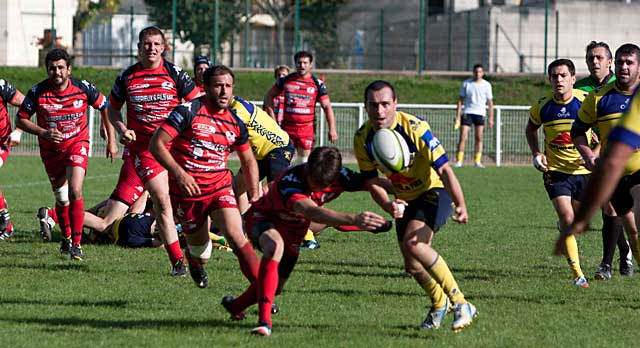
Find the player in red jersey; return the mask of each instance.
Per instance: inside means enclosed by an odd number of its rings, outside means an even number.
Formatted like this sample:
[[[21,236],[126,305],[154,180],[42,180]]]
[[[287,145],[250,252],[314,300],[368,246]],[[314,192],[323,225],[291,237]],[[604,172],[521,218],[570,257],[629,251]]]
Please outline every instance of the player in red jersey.
[[[324,111],[328,127],[328,136],[330,141],[334,143],[338,141],[338,134],[336,128],[335,119],[326,87],[321,80],[312,75],[311,71],[313,60],[312,54],[303,50],[293,55],[296,67],[296,72],[278,80],[274,86],[270,89],[265,98],[265,110],[276,120],[273,101],[280,93],[284,93],[285,104],[282,125],[283,129],[290,135],[301,163],[306,162],[315,141],[315,105],[318,101]]]
[[[72,69],[68,53],[61,49],[53,49],[46,55],[45,62],[49,78],[32,87],[23,101],[16,118],[16,126],[38,136],[41,157],[56,197],[56,210],[64,237],[59,252],[70,254],[71,259],[82,260],[84,255],[81,245],[84,215],[84,202],[82,194],[82,188],[87,166],[89,139],[87,112],[89,106],[101,110],[104,123],[106,119],[104,110],[107,106],[107,98],[86,80],[80,81],[70,76]],[[29,118],[37,112],[37,123],[33,123]]]
[[[212,65],[210,60],[207,56],[202,55],[195,57],[193,67],[194,65],[194,79],[193,79],[198,90],[198,96],[202,96],[206,94],[205,89],[204,81],[203,79],[204,71]]]
[[[129,67],[120,74],[115,82],[109,98],[110,103],[108,109],[109,117],[120,136],[120,142],[125,145],[123,157],[124,161],[118,183],[106,207],[103,221],[96,219],[92,223],[108,225],[126,212],[128,206],[136,200],[144,189],[148,190],[153,200],[155,214],[159,230],[173,268],[171,275],[186,275],[186,269],[175,226],[170,202],[167,171],[153,158],[148,149],[150,139],[153,133],[167,118],[169,114],[182,100],[190,100],[196,97],[198,92],[191,78],[177,66],[164,60],[162,56],[166,42],[162,31],[156,27],[148,27],[139,32],[139,62]],[[127,121],[125,125],[120,108],[127,103]]]
[[[242,220],[232,186],[232,174],[227,165],[227,159],[232,149],[237,151],[250,199],[255,200],[260,196],[258,181],[258,167],[248,140],[248,131],[246,125],[228,108],[233,99],[234,77],[233,72],[225,66],[215,66],[205,70],[204,77],[206,95],[181,105],[174,109],[167,120],[155,133],[150,144],[150,150],[158,161],[169,171],[170,177],[169,183],[172,207],[174,207],[176,221],[180,223],[189,248],[185,248],[191,275],[197,286],[204,288],[208,286],[208,278],[203,265],[207,263],[211,253],[212,246],[208,232],[209,228],[208,217],[223,232],[239,261],[241,270],[250,282],[256,279],[258,270],[258,258],[250,243],[245,239],[242,229]]]
[[[282,123],[284,115],[285,100],[284,91],[279,94],[273,99],[273,107],[275,119],[278,125],[282,126]],[[274,70],[274,75],[276,84],[280,79],[285,78],[285,77],[290,74],[290,68],[285,65],[278,65]],[[267,103],[262,103],[265,105]]]
[[[279,285],[279,277],[288,278],[298,258],[300,244],[312,221],[333,225],[355,225],[364,230],[373,231],[385,225],[384,218],[374,213],[366,211],[356,215],[341,213],[321,206],[345,191],[362,190],[361,186],[356,188],[351,186],[353,182],[349,177],[350,171],[342,167],[341,156],[337,149],[328,147],[317,147],[310,155],[308,163],[293,167],[282,173],[278,179],[270,184],[269,193],[253,204],[245,216],[245,222],[248,234],[253,244],[262,249],[263,253],[257,280],[239,297],[225,296],[221,303],[234,319],[244,319],[243,310],[258,302],[259,310],[259,325],[251,331],[252,334],[267,336],[271,334],[271,313],[273,300]]]
[[[14,106],[20,106],[25,96],[7,81],[0,78],[0,167],[2,167],[6,161],[11,147],[19,144],[22,131],[18,129],[11,132],[10,116],[8,114],[6,107],[8,103]],[[0,190],[0,240],[5,240],[13,236],[14,230],[10,221],[10,217],[6,200],[4,194]]]

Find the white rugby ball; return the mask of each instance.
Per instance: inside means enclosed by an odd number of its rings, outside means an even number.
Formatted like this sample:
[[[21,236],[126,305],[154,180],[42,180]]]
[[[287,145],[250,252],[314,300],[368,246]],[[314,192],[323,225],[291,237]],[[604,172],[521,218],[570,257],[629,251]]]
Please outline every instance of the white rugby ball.
[[[397,132],[391,129],[383,128],[375,132],[372,143],[372,151],[375,161],[390,172],[397,173],[408,167],[411,155],[406,142],[402,136]]]

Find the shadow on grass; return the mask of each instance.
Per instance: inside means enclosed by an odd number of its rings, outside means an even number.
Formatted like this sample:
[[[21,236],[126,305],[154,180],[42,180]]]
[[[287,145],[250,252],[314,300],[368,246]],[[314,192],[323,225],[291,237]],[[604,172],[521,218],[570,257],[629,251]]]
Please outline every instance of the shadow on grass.
[[[103,307],[124,308],[128,306],[129,302],[122,300],[75,300],[77,301],[65,300],[60,301],[58,300],[39,300],[27,299],[29,300],[21,299],[0,299],[0,305],[7,304],[25,305],[64,306],[99,307]]]
[[[81,327],[88,327],[98,329],[123,329],[127,330],[136,329],[169,328],[176,328],[219,327],[236,328],[245,326],[238,325],[236,322],[220,319],[212,319],[199,321],[195,320],[182,318],[176,319],[146,319],[132,320],[116,319],[112,320],[104,319],[93,319],[79,318],[59,317],[57,318],[52,317],[48,318],[22,318],[6,319],[2,320],[23,324],[31,324],[48,326],[53,327],[52,331],[60,334],[60,326],[65,326],[74,331]]]
[[[370,262],[338,261],[322,259],[318,260],[303,259],[298,260],[298,265],[308,264],[311,265],[322,265],[342,267],[351,267],[358,268],[356,267],[367,268],[380,268],[396,270],[403,270],[401,263],[392,263]]]
[[[312,294],[321,294],[319,295],[335,294],[341,296],[349,297],[358,296],[369,296],[371,293],[371,291],[364,291],[353,289],[337,289],[333,288],[329,289],[325,288],[319,289],[293,288],[285,290],[289,293]],[[375,291],[376,295],[392,296],[397,297],[414,297],[421,298],[425,295],[417,293],[413,291],[401,291],[381,290],[379,291]]]
[[[335,270],[325,269],[315,269],[311,270],[303,269],[296,269],[296,273],[310,273],[316,275],[344,276],[360,277],[364,277],[395,278],[403,279],[408,276],[403,272],[392,273],[383,271],[379,272],[371,272],[357,271],[346,269]]]
[[[4,268],[12,270],[17,269],[15,268],[29,270],[40,269],[54,271],[69,271],[67,270],[79,271],[86,270],[88,265],[77,262],[73,262],[69,261],[69,263],[63,264],[36,264],[32,263],[30,264],[26,264],[8,263],[0,264],[0,269]]]

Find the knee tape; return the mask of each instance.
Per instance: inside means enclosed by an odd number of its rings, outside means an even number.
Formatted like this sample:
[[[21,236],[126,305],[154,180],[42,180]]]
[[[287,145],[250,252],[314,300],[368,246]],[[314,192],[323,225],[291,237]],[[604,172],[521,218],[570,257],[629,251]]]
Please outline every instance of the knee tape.
[[[67,202],[69,201],[68,188],[68,184],[67,186],[66,184],[62,186],[53,190],[57,202]]]
[[[189,251],[192,257],[206,260],[210,258],[211,257],[212,249],[212,244],[210,240],[204,245],[192,245],[190,244],[188,245]]]

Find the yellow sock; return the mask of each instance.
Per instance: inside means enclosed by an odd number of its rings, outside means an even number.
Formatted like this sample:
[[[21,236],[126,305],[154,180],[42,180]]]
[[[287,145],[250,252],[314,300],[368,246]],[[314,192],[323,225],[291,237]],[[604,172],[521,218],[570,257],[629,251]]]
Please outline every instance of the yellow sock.
[[[636,263],[640,264],[640,248],[638,238],[637,236],[630,236],[628,240],[629,241],[631,252],[632,250],[633,257],[636,262]]]
[[[464,152],[460,151],[457,154],[457,161],[459,162],[463,162],[464,156]]]
[[[315,237],[312,230],[309,229],[304,237],[304,240],[307,241],[315,241]]]
[[[481,163],[481,161],[482,153],[480,152],[476,152],[474,155],[474,162],[477,163]]]
[[[466,303],[466,301],[463,294],[458,287],[458,285],[449,268],[444,259],[439,255],[433,265],[427,270],[433,279],[441,286],[443,290],[451,300],[452,303],[457,304],[462,304]]]
[[[424,289],[426,294],[431,300],[433,308],[440,308],[445,306],[446,302],[446,296],[441,286],[430,276],[429,279],[424,283],[419,285]]]
[[[565,242],[565,246],[567,251],[567,261],[573,273],[575,278],[580,277],[585,277],[581,269],[580,265],[578,248],[577,241],[574,235],[571,235],[566,238]]]

